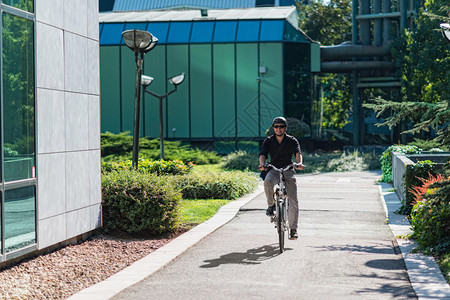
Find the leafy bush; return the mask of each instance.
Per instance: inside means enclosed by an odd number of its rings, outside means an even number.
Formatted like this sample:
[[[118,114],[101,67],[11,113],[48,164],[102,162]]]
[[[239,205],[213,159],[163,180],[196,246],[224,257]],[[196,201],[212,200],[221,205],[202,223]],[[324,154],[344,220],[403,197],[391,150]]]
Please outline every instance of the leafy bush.
[[[391,145],[393,146],[388,147],[382,154],[380,158],[382,174],[382,176],[380,179],[381,182],[385,182],[392,183],[392,153],[395,152],[403,153],[408,154],[413,154],[422,152],[422,149],[421,149],[416,146],[395,145]]]
[[[187,164],[188,162],[192,162],[196,164],[210,164],[220,162],[221,157],[217,153],[210,151],[203,151],[198,149],[194,149],[187,145],[179,141],[164,141],[165,159],[168,160],[180,160]],[[133,137],[127,132],[116,134],[108,133],[101,133],[101,152],[103,161],[115,161],[132,160],[132,155]],[[139,152],[141,157],[152,160],[158,160],[160,157],[160,144],[159,139],[150,140],[146,138],[140,138],[139,145],[140,150]]]
[[[155,174],[143,173],[124,169],[126,170],[113,171],[103,175],[102,180],[103,216],[105,230],[120,231],[131,233],[141,233],[145,232],[154,233],[162,233],[174,231],[179,220],[179,204],[181,200],[181,193],[163,177],[159,177]]]
[[[417,147],[423,149],[423,151],[437,152],[448,151],[450,151],[449,150],[448,146],[444,145],[435,140],[426,140],[415,138],[413,142],[408,143],[408,145]]]
[[[244,171],[248,170],[253,171],[257,171],[259,165],[258,154],[254,153],[250,153],[246,151],[238,150],[240,151],[233,152],[222,158],[221,164],[223,168],[233,170],[239,170]]]
[[[422,184],[422,180],[430,175],[435,175],[436,164],[428,160],[423,161],[419,161],[412,165],[408,165],[403,178],[405,190],[405,198],[404,202],[398,212],[402,214],[409,215],[411,211],[414,200],[414,195],[411,191],[414,186],[419,186]]]
[[[431,175],[427,180],[422,180],[423,185],[414,187],[413,191],[415,192],[416,197],[414,206],[411,213],[411,225],[414,232],[413,236],[417,241],[420,247],[425,253],[438,255],[450,252],[450,177],[446,178],[439,176],[435,177]]]
[[[140,158],[138,161],[138,170],[144,173],[155,173],[159,175],[180,175],[187,174],[191,171],[193,166],[191,163],[185,164],[182,161],[178,160],[169,161],[161,160],[152,161],[147,159]],[[102,173],[114,171],[125,170],[132,170],[132,163],[131,159],[126,161],[116,162],[102,162]]]
[[[293,136],[297,138],[299,138],[310,135],[310,129],[309,125],[304,122],[303,121],[303,117],[301,121],[296,118],[286,118],[286,119],[288,126],[286,132],[288,134]],[[271,127],[267,129],[265,133],[267,137],[268,136],[275,134],[274,133],[273,127],[271,125]]]
[[[318,153],[303,153],[303,162],[306,166],[305,170],[297,172],[305,173],[322,172],[336,172],[351,171],[372,170],[379,169],[378,156],[372,153],[363,153],[357,151],[347,154],[342,152],[324,153],[316,152]]]
[[[174,176],[170,179],[178,189],[182,191],[183,197],[185,199],[236,199],[254,190],[257,185],[258,177],[252,173],[236,171],[225,171],[223,172],[205,172],[199,173],[195,172],[184,176]]]
[[[344,153],[339,157],[331,159],[327,164],[326,170],[329,171],[336,172],[359,171],[370,170],[374,170],[379,168],[379,164],[376,160],[374,154],[364,153],[360,153],[359,151],[355,151],[352,153],[346,154]]]

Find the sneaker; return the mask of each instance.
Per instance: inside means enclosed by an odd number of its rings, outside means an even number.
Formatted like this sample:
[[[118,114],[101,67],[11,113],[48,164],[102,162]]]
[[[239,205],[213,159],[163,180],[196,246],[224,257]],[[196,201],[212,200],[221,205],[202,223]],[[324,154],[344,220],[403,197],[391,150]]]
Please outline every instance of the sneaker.
[[[276,205],[271,205],[273,206],[269,206],[266,211],[266,215],[270,217],[274,216],[274,212],[276,207],[274,206]]]
[[[292,240],[297,240],[298,238],[297,229],[290,229],[290,235],[289,239]]]

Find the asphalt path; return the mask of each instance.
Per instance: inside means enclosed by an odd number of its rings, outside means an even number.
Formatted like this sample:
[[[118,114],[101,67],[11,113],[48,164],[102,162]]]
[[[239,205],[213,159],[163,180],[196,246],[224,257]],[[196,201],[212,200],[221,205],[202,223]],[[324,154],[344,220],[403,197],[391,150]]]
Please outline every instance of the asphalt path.
[[[368,172],[351,172],[347,173],[328,173],[313,175],[301,175],[297,178],[300,203],[299,236],[298,241],[287,241],[284,254],[279,253],[277,232],[265,214],[266,204],[264,195],[260,194],[242,208],[234,219],[206,237],[158,272],[116,295],[113,299],[274,299],[280,297],[288,299],[396,299],[417,298],[408,278],[403,259],[386,219],[380,199],[379,189],[375,182],[381,174]]]

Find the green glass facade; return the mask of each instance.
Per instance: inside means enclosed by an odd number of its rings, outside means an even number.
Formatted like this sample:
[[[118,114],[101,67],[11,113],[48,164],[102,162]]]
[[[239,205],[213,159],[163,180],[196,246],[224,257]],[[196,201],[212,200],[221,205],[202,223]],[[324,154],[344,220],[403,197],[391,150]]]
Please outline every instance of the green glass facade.
[[[3,13],[1,18],[2,36],[0,48],[2,55],[2,65],[1,118],[1,142],[3,150],[1,157],[1,183],[0,187],[1,201],[1,255],[7,255],[15,251],[36,243],[36,180],[35,157],[36,153],[35,130],[35,75],[34,52],[34,26],[33,1],[2,1],[1,5]],[[9,5],[24,10],[11,9]]]
[[[147,89],[158,94],[164,94],[174,88],[166,79],[184,72],[186,78],[175,93],[164,100],[164,138],[198,142],[233,142],[233,149],[242,141],[258,141],[265,137],[265,132],[274,117],[280,115],[302,118],[310,124],[312,100],[311,42],[284,20],[246,20],[245,21],[130,23],[123,24],[111,23],[100,23],[101,131],[117,133],[125,131],[132,132],[134,107],[135,71],[134,55],[117,36],[124,30],[134,28],[149,31],[160,40],[155,49],[145,55],[143,74],[155,78]],[[141,135],[153,138],[159,137],[158,99],[143,92],[141,124]]]

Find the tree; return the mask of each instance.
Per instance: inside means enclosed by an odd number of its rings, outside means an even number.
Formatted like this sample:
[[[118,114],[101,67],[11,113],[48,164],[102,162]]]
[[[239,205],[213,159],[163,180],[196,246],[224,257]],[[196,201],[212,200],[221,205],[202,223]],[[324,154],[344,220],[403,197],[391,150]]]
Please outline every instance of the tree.
[[[409,121],[413,123],[413,127],[402,133],[418,133],[422,131],[427,131],[431,128],[437,130],[437,140],[443,144],[450,144],[448,125],[450,118],[450,53],[449,46],[438,30],[440,21],[449,19],[444,17],[450,6],[450,0],[431,0],[424,3],[424,7],[420,10],[415,29],[404,32],[400,40],[394,44],[393,55],[399,69],[402,86],[401,92],[402,96],[401,102],[376,98],[372,103],[363,105],[378,112],[378,116],[387,111],[392,110],[392,115],[386,119],[384,123],[378,124],[380,126],[386,125],[390,127],[394,127],[403,121]]]
[[[308,36],[324,45],[336,45],[351,40],[352,30],[351,13],[352,9],[350,0],[330,0],[327,4],[322,0],[316,0],[307,5],[299,3],[297,5],[299,16],[299,26]],[[351,79],[349,74],[324,74],[318,78],[319,83],[323,86],[324,90],[323,105],[323,122],[322,126],[325,128],[343,128],[348,122],[352,100]]]

